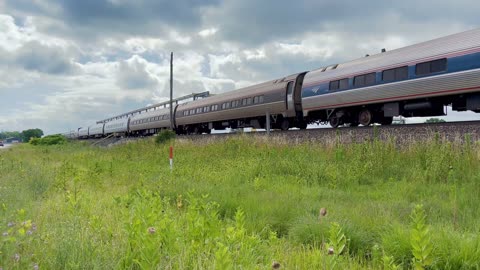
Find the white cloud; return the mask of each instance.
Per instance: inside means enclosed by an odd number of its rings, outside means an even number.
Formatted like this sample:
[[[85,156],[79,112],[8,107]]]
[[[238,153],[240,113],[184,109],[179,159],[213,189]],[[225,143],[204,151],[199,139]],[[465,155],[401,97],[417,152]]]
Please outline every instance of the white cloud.
[[[203,30],[199,32],[198,31],[198,35],[204,38],[215,35],[217,33],[218,29],[216,28],[208,28]]]
[[[155,89],[158,85],[158,78],[149,69],[149,63],[144,59],[137,55],[133,55],[130,59],[120,62],[118,67],[117,80],[117,85],[122,88],[131,89]]]

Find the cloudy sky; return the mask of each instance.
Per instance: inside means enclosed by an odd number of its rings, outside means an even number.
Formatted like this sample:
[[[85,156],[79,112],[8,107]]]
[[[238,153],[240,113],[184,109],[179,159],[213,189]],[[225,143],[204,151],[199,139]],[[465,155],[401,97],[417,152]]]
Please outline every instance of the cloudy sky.
[[[92,124],[98,120],[150,104],[167,100],[169,85],[169,55],[172,50],[175,54],[174,87],[176,96],[205,91],[218,93],[287,75],[380,52],[381,48],[391,49],[478,27],[480,2],[476,0],[438,1],[429,0],[377,1],[337,0],[261,0],[131,0],[0,0],[0,131],[41,128],[48,134],[61,132]],[[474,113],[450,114],[450,119],[480,119]]]

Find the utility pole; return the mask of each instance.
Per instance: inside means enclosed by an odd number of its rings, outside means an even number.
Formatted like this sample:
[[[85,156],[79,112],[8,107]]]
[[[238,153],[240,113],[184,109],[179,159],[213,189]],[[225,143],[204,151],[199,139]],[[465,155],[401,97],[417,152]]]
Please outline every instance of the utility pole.
[[[170,69],[170,126],[171,130],[174,130],[173,117],[173,52],[171,52]]]

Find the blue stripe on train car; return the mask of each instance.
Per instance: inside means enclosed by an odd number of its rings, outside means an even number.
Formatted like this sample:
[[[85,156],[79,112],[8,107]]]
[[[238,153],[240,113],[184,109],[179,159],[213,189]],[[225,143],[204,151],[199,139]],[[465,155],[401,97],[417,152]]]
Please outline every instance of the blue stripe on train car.
[[[420,76],[415,75],[415,69],[416,65],[412,65],[408,67],[408,71],[409,75],[407,80],[413,80],[418,78],[431,77],[451,73],[463,71],[480,68],[480,53],[474,53],[465,55],[448,58],[447,63],[447,71],[437,73],[433,73],[428,75]],[[303,88],[302,89],[302,98],[306,98],[331,93],[333,93],[329,91],[329,82],[325,82],[320,84]],[[382,71],[378,71],[380,72],[376,72],[376,85],[380,85],[392,83],[393,82],[382,82]],[[339,92],[363,88],[363,87],[353,88],[353,76],[349,80],[349,89],[339,90],[334,92]]]

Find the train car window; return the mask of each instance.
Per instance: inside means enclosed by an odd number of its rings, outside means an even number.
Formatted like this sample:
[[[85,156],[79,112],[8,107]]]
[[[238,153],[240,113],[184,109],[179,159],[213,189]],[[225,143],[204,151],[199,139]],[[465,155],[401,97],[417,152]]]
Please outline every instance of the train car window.
[[[447,67],[447,59],[446,58],[437,60],[431,62],[431,71],[432,73],[446,71]]]
[[[425,75],[433,73],[446,71],[447,65],[447,60],[448,59],[445,58],[432,61],[417,64],[415,69],[416,75]]]
[[[287,94],[292,94],[293,90],[293,82],[289,82],[287,86]]]
[[[425,75],[430,73],[430,62],[424,62],[426,63],[421,63],[416,65],[416,75]]]
[[[382,76],[382,80],[385,81],[394,81],[395,79],[395,70],[393,69],[389,69],[391,70],[387,70],[383,71]]]
[[[349,87],[348,79],[347,78],[345,79],[340,80],[339,85],[339,90],[341,90],[348,89]]]
[[[374,85],[376,82],[376,73],[370,73],[365,75],[365,86]]]
[[[337,81],[331,81],[330,83],[329,90],[331,91],[338,90],[339,88],[339,80],[335,80]]]
[[[264,101],[264,95],[261,95],[259,98],[259,103],[263,103]]]
[[[404,80],[408,78],[408,67],[406,66],[404,67],[396,68],[395,71],[395,80]]]
[[[246,106],[247,104],[247,99],[245,98],[243,99],[242,100],[242,106]]]
[[[259,96],[255,96],[253,100],[254,105],[255,104],[258,104],[259,102]]]
[[[194,115],[195,113],[195,109],[191,109],[190,111],[190,115]]]
[[[354,87],[361,87],[365,86],[365,75],[361,75],[359,76],[355,76],[354,79]]]
[[[253,100],[252,99],[250,96],[248,99],[247,97],[247,105],[251,105]]]

